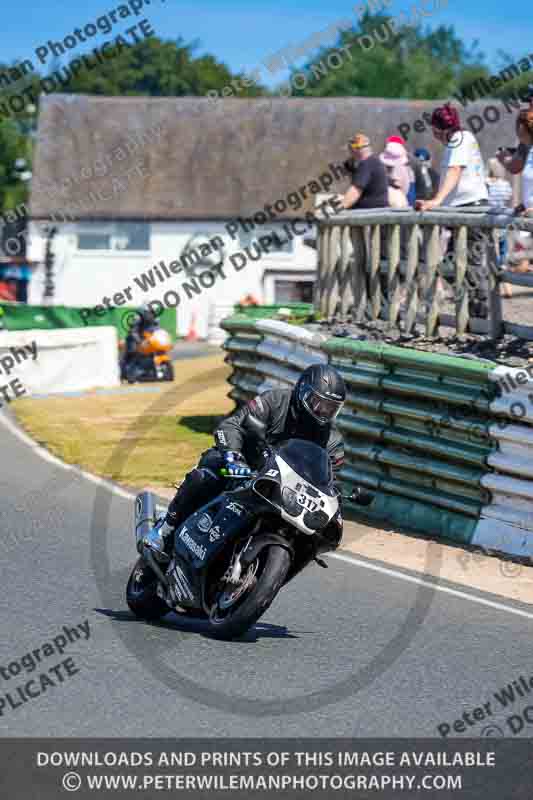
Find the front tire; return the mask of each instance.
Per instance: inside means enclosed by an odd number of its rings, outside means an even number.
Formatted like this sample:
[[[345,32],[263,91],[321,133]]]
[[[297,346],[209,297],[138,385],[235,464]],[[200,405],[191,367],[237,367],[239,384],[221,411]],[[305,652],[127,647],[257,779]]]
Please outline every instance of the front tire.
[[[216,638],[230,640],[242,636],[268,609],[283,585],[291,564],[290,554],[285,548],[275,545],[263,548],[247,570],[244,580],[249,576],[249,584],[242,594],[238,595],[239,589],[233,590],[237,597],[233,603],[231,599],[231,591],[226,590],[217,594],[209,618],[211,632]]]
[[[174,381],[174,368],[172,362],[167,362],[163,364],[163,380],[171,382]]]
[[[168,606],[156,593],[158,578],[142,557],[137,560],[130,576],[126,589],[126,600],[131,611],[138,617],[147,620],[158,620],[172,610]]]

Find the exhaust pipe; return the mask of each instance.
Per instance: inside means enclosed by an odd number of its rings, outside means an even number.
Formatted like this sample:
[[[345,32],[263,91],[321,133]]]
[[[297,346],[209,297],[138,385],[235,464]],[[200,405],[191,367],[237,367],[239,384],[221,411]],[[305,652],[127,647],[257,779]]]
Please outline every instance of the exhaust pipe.
[[[154,526],[156,521],[156,508],[154,500],[154,495],[150,492],[145,491],[137,495],[135,502],[135,511],[134,516],[137,550],[141,555],[143,549],[142,542],[144,538],[151,530]]]

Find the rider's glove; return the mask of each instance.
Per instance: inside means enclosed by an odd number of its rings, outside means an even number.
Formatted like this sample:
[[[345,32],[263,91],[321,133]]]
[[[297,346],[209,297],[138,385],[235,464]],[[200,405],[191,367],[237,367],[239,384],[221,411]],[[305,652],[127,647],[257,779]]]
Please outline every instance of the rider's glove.
[[[223,454],[224,460],[224,464],[227,474],[233,477],[245,477],[251,474],[251,470],[241,453],[234,451],[227,451]]]

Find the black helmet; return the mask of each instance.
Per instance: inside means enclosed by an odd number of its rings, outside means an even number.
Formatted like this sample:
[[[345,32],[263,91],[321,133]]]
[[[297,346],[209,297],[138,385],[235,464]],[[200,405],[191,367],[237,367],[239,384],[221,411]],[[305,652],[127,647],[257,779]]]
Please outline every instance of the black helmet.
[[[149,304],[143,304],[139,309],[139,315],[145,328],[156,324],[156,316],[153,310]]]
[[[306,412],[320,425],[330,424],[337,416],[345,402],[346,392],[344,380],[337,370],[327,364],[316,364],[307,368],[302,374],[296,384],[293,394],[293,402],[296,413]]]

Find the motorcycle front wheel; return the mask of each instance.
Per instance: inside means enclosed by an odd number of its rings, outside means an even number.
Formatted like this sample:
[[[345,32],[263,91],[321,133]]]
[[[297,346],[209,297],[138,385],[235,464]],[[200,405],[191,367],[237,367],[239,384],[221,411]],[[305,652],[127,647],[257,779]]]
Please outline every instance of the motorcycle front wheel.
[[[167,362],[162,365],[163,380],[166,381],[170,381],[170,382],[174,381],[174,368],[172,362]]]
[[[290,567],[291,559],[288,551],[280,546],[272,545],[261,550],[257,557],[247,569],[238,585],[227,584],[217,594],[210,613],[209,622],[211,633],[217,638],[228,640],[238,638],[254,625],[270,606],[284,582]]]

